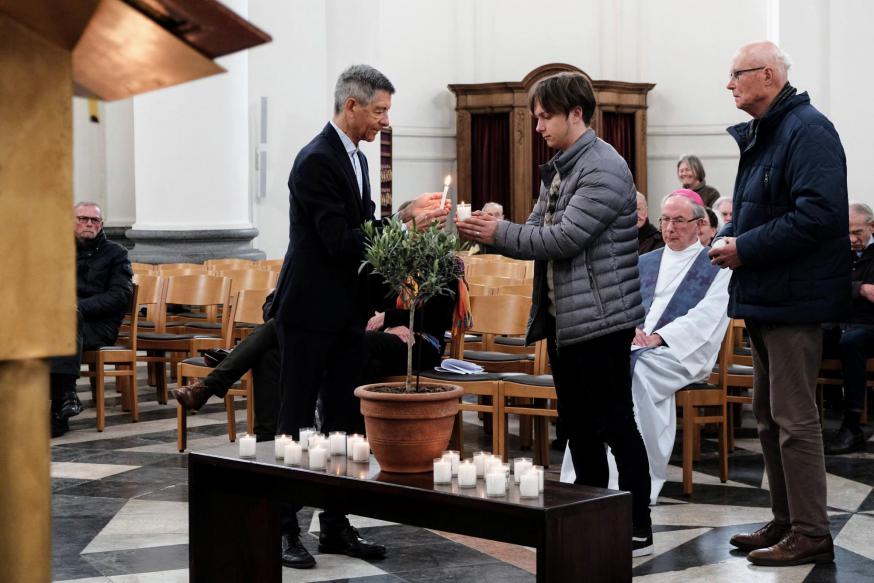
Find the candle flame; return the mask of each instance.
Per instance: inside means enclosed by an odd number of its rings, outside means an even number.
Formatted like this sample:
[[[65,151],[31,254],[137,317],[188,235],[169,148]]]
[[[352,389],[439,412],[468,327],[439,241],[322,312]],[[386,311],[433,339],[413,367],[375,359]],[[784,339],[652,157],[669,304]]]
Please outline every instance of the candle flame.
[[[452,180],[451,175],[447,175],[445,178],[444,182],[444,186],[447,187],[451,185]]]

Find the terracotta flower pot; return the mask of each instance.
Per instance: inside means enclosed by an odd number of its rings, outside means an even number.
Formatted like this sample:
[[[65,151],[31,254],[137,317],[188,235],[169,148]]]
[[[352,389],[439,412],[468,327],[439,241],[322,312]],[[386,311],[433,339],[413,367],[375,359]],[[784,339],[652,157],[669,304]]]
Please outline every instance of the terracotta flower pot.
[[[434,458],[438,458],[448,445],[463,389],[455,385],[446,385],[452,390],[436,393],[384,393],[371,391],[370,388],[384,386],[403,386],[403,383],[379,383],[358,387],[354,393],[361,401],[361,412],[364,417],[368,441],[382,471],[398,473],[422,473],[432,471]]]

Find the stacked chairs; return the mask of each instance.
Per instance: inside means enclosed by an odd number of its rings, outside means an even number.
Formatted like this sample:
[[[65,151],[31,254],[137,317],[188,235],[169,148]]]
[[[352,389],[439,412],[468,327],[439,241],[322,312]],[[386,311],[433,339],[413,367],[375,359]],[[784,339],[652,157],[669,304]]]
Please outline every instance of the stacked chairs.
[[[115,377],[116,387],[122,394],[123,409],[131,411],[132,422],[139,421],[139,412],[136,375],[137,336],[139,315],[139,286],[134,284],[128,313],[129,319],[129,334],[125,337],[121,337],[122,345],[102,347],[96,350],[84,351],[82,355],[82,364],[88,365],[89,370],[80,374],[95,379],[93,394],[96,410],[96,426],[98,433],[105,429],[105,377]],[[114,369],[105,369],[106,365],[114,365]]]
[[[226,258],[222,259],[212,259],[204,261],[203,266],[211,273],[216,273],[229,270],[256,269],[255,262],[247,259],[239,258]]]
[[[491,261],[485,262],[481,261],[466,265],[466,277],[474,279],[480,277],[503,277],[514,280],[520,281],[525,279],[526,271],[526,267],[524,263],[512,261]]]
[[[224,348],[231,349],[235,344],[237,325],[251,326],[263,324],[262,306],[270,290],[266,289],[240,290],[235,296],[230,312],[230,323],[225,329],[223,338]],[[239,389],[233,388],[225,395],[229,441],[233,442],[236,438],[234,396],[246,397],[247,431],[251,434],[254,430],[254,397],[251,371],[247,372],[241,379]],[[192,356],[177,364],[177,376],[180,385],[188,384],[191,380],[205,378],[212,370],[201,356]],[[181,404],[177,404],[177,446],[181,453],[187,448],[187,411]]]
[[[167,277],[157,311],[157,319],[154,332],[139,332],[138,337],[138,349],[147,352],[145,356],[138,357],[140,361],[149,363],[153,368],[154,379],[157,387],[158,401],[165,405],[167,401],[167,385],[165,365],[179,359],[196,354],[198,349],[221,347],[223,335],[201,334],[184,330],[179,334],[167,332],[167,304],[178,304],[205,308],[209,314],[227,306],[231,282],[229,278],[206,275],[184,275]],[[228,324],[228,311],[224,309],[222,322],[223,326]]]
[[[131,263],[132,270],[135,275],[137,274],[148,275],[157,274],[158,271],[156,266],[151,264],[139,263]]]
[[[271,259],[269,260],[261,260],[256,263],[256,267],[263,270],[270,271],[276,271],[277,273],[280,271],[284,261],[283,259]]]

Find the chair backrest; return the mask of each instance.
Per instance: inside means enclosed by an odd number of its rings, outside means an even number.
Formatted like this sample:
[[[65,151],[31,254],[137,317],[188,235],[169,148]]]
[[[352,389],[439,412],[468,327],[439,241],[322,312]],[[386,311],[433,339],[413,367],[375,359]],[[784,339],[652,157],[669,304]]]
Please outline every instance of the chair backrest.
[[[257,324],[259,325],[264,323],[263,316],[263,305],[267,296],[273,289],[246,289],[238,292],[235,301],[235,312],[233,321],[236,325],[238,323]]]
[[[473,321],[472,328],[468,331],[488,334],[494,334],[514,336],[525,334],[531,307],[531,299],[523,296],[513,295],[497,296],[471,296],[471,313]]]
[[[138,307],[146,307],[146,320],[157,322],[157,316],[156,312],[161,300],[164,284],[166,280],[163,276],[140,274],[135,273],[133,277],[133,283],[139,286],[138,295]]]
[[[251,290],[270,289],[275,287],[278,276],[278,272],[247,268],[249,269],[234,269],[221,271],[216,274],[231,278],[231,295],[234,296],[241,290]]]
[[[159,264],[155,265],[155,266],[159,272],[163,272],[169,270],[183,269],[185,268],[207,270],[202,264],[190,263],[166,263],[164,264]]]
[[[231,280],[225,277],[200,274],[202,275],[188,275],[172,276],[167,278],[158,312],[158,321],[156,325],[156,332],[164,332],[166,321],[166,305],[171,304],[177,304],[207,308],[207,322],[214,322],[218,320],[218,308],[227,306],[229,300]],[[223,310],[222,315],[223,330],[228,321],[228,310]]]
[[[214,259],[206,260],[203,265],[211,272],[216,272],[228,270],[249,269],[255,269],[256,267],[255,263],[251,260],[240,258],[226,258],[224,259]]]
[[[200,266],[195,266],[193,267],[187,266],[172,268],[165,268],[158,272],[162,276],[168,277],[186,275],[196,275],[203,274],[205,275],[209,273],[206,269]]]
[[[137,338],[139,323],[139,313],[140,309],[139,298],[140,287],[137,283],[133,283],[131,301],[129,307],[129,332],[125,346],[136,353],[137,347]]]
[[[472,263],[466,266],[466,275],[470,278],[485,276],[493,276],[509,278],[517,280],[521,280],[525,278],[526,270],[525,264],[521,262],[509,261],[499,261],[483,261]]]
[[[501,288],[507,286],[512,286],[524,284],[525,280],[521,278],[513,278],[498,276],[473,275],[475,276],[467,276],[466,278],[469,284],[483,285],[495,289]]]
[[[135,263],[131,263],[132,270],[134,274],[156,274],[157,270],[156,266],[151,264],[138,263],[134,262]]]
[[[271,271],[280,271],[283,264],[284,259],[266,259],[264,260],[260,260],[256,262],[256,267],[260,269]]]
[[[524,284],[502,286],[498,288],[499,294],[504,295],[520,295],[531,298],[533,294],[533,282],[523,283]]]
[[[488,286],[481,284],[468,284],[468,291],[471,296],[476,295],[491,295],[493,289]]]

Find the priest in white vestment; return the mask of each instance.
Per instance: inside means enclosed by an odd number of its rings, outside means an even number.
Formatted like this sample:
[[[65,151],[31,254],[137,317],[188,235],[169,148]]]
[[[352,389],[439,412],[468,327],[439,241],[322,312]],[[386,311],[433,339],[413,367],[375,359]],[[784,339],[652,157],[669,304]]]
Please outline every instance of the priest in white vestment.
[[[638,329],[632,345],[632,388],[636,417],[648,454],[651,479],[651,503],[655,504],[666,477],[667,467],[675,440],[676,424],[675,392],[688,384],[706,381],[715,363],[728,323],[727,310],[730,270],[713,269],[707,256],[708,249],[699,242],[699,228],[707,216],[699,197],[692,191],[679,190],[672,193],[663,200],[660,225],[666,247],[640,256],[641,290],[647,312],[643,327]],[[570,455],[566,452],[561,475],[562,481],[573,482],[574,476]],[[615,465],[611,463],[611,488],[615,488]]]

